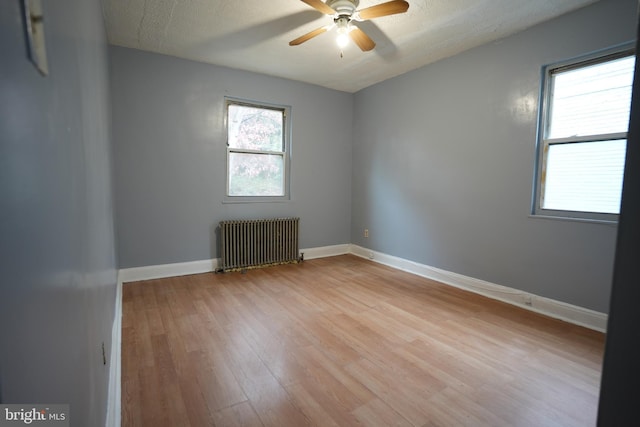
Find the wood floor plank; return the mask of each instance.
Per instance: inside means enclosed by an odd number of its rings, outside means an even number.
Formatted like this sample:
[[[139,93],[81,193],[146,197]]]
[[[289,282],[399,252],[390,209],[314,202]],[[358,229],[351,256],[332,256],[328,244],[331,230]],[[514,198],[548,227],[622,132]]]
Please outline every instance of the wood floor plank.
[[[228,407],[216,412],[214,415],[214,425],[222,427],[261,427],[265,424],[262,423],[249,402],[243,402],[238,404]]]
[[[154,355],[152,345],[151,335],[145,309],[140,309],[132,313],[133,321],[133,326],[128,329],[131,333],[130,339],[135,342],[138,361],[138,366],[151,367],[154,365]]]
[[[225,363],[211,354],[203,351],[197,351],[189,354],[192,365],[199,367],[196,377],[196,381],[208,406],[212,412],[247,401],[247,398],[237,381],[235,377]]]
[[[199,387],[194,386],[197,382],[198,374],[194,374],[181,376],[178,384],[190,424],[195,427],[204,426],[211,426],[215,424],[210,407],[204,395]]]
[[[533,401],[528,398],[526,404],[516,396],[509,392],[512,390],[502,387],[487,386],[464,394],[485,408],[500,407],[500,416],[503,421],[503,426],[536,427],[559,427],[569,425],[564,421],[558,418],[556,413],[541,400]]]
[[[361,361],[348,365],[347,369],[354,377],[367,387],[381,399],[415,426],[421,426],[429,421],[429,415],[424,409],[422,398],[418,395],[414,394],[415,390],[407,387],[405,384],[389,375],[387,375],[377,366],[365,359]]]
[[[170,418],[171,415],[169,402],[174,396],[167,393],[161,387],[157,372],[154,367],[145,367],[141,368],[138,372],[140,387],[140,394],[134,403],[140,406],[142,415],[142,425],[147,426],[172,426]]]
[[[424,403],[423,410],[429,413],[429,420],[427,425],[456,426],[466,426],[470,427],[481,426],[487,426],[504,427],[511,426],[502,418],[503,412],[496,413],[483,407],[474,400],[471,394],[460,392],[451,388],[444,388],[442,392],[432,396]],[[461,407],[464,408],[464,412],[456,409]]]
[[[310,372],[309,376],[326,389],[326,393],[335,396],[335,399],[348,409],[354,409],[372,400],[376,397],[372,392],[361,383],[351,376],[345,368],[335,363],[320,350],[314,346],[309,346],[299,350],[300,361],[305,364]]]
[[[296,406],[306,415],[309,420],[322,420],[322,426],[337,427],[347,425],[353,425],[355,421],[352,415],[344,412],[344,409],[329,400],[329,398],[316,388],[318,386],[306,381],[302,381],[297,383],[286,386],[287,393],[291,396]]]
[[[323,316],[316,316],[313,318],[307,318],[305,322],[309,331],[309,340],[315,347],[321,351],[334,362],[340,366],[359,360],[362,356],[344,336],[334,334],[335,326]]]
[[[376,427],[411,427],[411,423],[395,411],[382,400],[378,398],[376,398],[361,406],[354,410],[353,413],[361,425]]]
[[[140,387],[140,383],[137,375],[133,374],[127,374],[125,379],[121,384],[121,411],[122,425],[134,427],[139,427],[143,426],[142,412],[142,408],[140,404],[140,398],[141,394]]]
[[[210,273],[124,284],[123,292],[122,347],[122,426],[350,426],[551,426],[575,427],[595,424],[604,340],[604,335],[369,261],[348,255],[238,273],[216,274]]]

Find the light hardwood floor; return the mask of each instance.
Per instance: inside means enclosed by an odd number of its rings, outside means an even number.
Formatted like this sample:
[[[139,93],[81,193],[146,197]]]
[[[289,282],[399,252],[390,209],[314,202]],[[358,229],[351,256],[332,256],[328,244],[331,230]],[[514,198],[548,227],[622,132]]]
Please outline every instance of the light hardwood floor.
[[[595,426],[604,335],[348,255],[239,273],[205,274],[124,284],[123,293],[122,383],[122,426],[354,426]]]

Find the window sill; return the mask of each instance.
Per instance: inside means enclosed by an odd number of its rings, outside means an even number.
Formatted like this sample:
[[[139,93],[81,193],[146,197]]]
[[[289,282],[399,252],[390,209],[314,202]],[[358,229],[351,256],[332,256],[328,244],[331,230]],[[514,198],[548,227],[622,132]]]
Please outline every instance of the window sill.
[[[614,227],[617,227],[618,221],[599,219],[584,218],[559,216],[538,214],[531,214],[527,217],[534,219],[553,220],[576,222],[597,224]]]
[[[291,201],[291,198],[287,196],[269,197],[265,197],[256,196],[252,197],[225,197],[222,201],[223,204],[239,204],[262,203],[286,203]]]

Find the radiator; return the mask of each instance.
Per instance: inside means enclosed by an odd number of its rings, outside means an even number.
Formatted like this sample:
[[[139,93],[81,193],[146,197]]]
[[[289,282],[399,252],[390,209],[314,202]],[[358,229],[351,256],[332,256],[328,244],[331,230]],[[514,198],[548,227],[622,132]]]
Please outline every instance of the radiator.
[[[220,221],[221,258],[220,271],[238,270],[255,267],[288,263],[294,263],[299,261],[299,218],[278,218],[274,219]]]

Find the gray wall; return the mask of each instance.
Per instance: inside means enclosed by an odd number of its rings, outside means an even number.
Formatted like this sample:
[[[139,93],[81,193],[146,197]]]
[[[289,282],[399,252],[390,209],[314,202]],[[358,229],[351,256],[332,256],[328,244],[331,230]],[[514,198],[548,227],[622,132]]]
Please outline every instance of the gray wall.
[[[538,99],[542,66],[635,39],[636,0],[606,0],[497,42],[477,48],[360,91],[355,96],[353,166],[352,242],[385,253],[607,313],[611,286],[616,227],[610,225],[530,218],[530,210],[535,152]],[[369,228],[370,238],[363,238],[363,228]]]
[[[297,82],[119,47],[110,47],[117,235],[120,267],[125,268],[217,258],[215,227],[223,219],[301,216],[301,248],[350,243],[352,110],[353,95]],[[292,153],[291,202],[278,203],[224,204],[226,163],[226,137],[223,126],[224,96],[292,106]]]
[[[108,356],[110,352],[116,281],[111,186],[107,47],[99,1],[73,0],[43,1],[45,32],[48,49],[50,75],[42,78],[28,61],[18,0],[5,0],[0,3],[0,255],[2,266],[0,286],[0,402],[5,403],[70,403],[72,426],[99,426],[105,423],[109,366],[102,365],[102,341]]]

